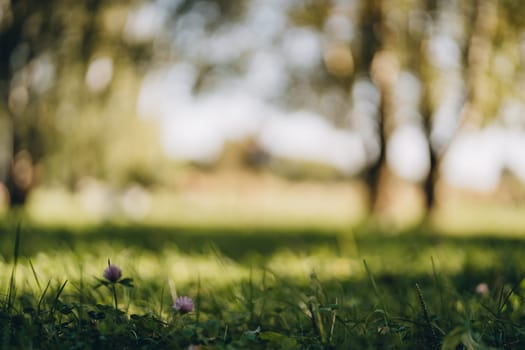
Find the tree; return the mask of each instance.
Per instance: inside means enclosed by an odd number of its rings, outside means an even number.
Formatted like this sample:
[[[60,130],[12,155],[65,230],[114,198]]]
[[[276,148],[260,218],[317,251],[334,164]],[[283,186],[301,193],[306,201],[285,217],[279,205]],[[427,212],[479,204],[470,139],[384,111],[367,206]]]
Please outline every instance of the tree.
[[[7,14],[2,21],[0,36],[0,63],[0,95],[0,104],[6,113],[0,116],[4,129],[4,153],[0,166],[3,170],[2,178],[10,194],[10,200],[13,205],[23,204],[32,182],[33,176],[32,161],[38,161],[43,153],[43,133],[37,132],[38,128],[44,127],[46,123],[40,116],[41,106],[35,102],[33,96],[34,92],[30,88],[29,74],[31,69],[30,62],[51,45],[52,39],[40,34],[40,27],[47,27],[51,25],[46,21],[51,18],[52,2],[27,1],[23,2],[8,3]]]
[[[52,0],[46,1],[27,0],[8,3],[0,24],[0,105],[5,113],[0,115],[0,124],[3,128],[0,158],[0,182],[4,182],[10,194],[11,205],[23,205],[37,178],[38,169],[41,169],[42,161],[55,151],[64,147],[64,140],[70,137],[62,125],[66,124],[75,125],[75,111],[68,112],[70,121],[65,122],[61,110],[65,105],[74,106],[93,106],[104,102],[104,94],[92,95],[87,93],[84,83],[85,72],[96,50],[102,45],[115,44],[116,49],[128,49],[130,54],[136,52],[135,48],[128,48],[118,39],[110,38],[105,29],[101,13],[104,8],[100,0],[92,0],[80,2],[72,2],[65,0]],[[81,159],[86,156],[77,154],[75,159]],[[91,131],[80,131],[85,134]]]
[[[371,78],[373,66],[373,61],[381,47],[381,29],[382,23],[381,0],[375,0],[362,2],[360,30],[360,38],[357,50],[359,56],[357,60],[356,75],[363,74]],[[369,190],[369,198],[368,200],[370,212],[376,210],[379,195],[381,171],[384,165],[386,157],[385,134],[384,135],[385,124],[384,120],[385,116],[385,85],[380,83],[380,105],[376,128],[378,136],[377,139],[379,147],[379,151],[372,163],[364,173],[364,180]]]

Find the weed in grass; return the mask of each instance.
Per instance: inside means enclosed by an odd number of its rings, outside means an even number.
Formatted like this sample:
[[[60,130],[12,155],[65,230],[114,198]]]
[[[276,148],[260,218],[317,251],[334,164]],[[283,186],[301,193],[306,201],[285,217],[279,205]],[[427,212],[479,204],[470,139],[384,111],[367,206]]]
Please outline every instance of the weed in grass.
[[[97,278],[99,284],[94,287],[97,288],[103,286],[109,289],[112,293],[115,311],[119,310],[118,309],[117,284],[129,288],[133,288],[133,278],[122,278],[122,270],[118,266],[111,264],[110,259],[108,259],[108,267],[104,270],[103,275],[104,279]]]
[[[194,305],[192,299],[186,296],[182,296],[177,298],[173,306],[174,309],[178,312],[182,314],[185,314],[193,311],[194,309]]]

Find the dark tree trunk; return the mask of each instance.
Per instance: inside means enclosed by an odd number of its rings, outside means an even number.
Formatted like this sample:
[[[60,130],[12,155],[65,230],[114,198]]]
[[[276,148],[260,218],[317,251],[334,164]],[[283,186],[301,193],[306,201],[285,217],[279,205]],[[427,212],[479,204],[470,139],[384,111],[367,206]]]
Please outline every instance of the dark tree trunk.
[[[428,216],[434,208],[436,201],[435,186],[436,188],[437,173],[438,163],[437,158],[435,154],[429,146],[430,152],[430,166],[428,175],[423,184],[423,188],[425,197],[425,203],[426,215]]]
[[[426,90],[423,97],[422,112],[422,117],[423,125],[427,141],[429,156],[429,161],[430,161],[428,174],[422,185],[423,193],[424,191],[425,218],[429,216],[435,205],[436,200],[435,189],[437,178],[437,172],[439,160],[437,155],[432,146],[431,142],[432,120],[432,113],[430,103],[430,96]]]
[[[45,20],[53,9],[53,3],[32,1],[28,3],[14,2],[12,8],[14,21],[0,32],[0,107],[4,111],[0,118],[4,118],[0,124],[7,129],[0,131],[0,136],[5,137],[0,147],[5,147],[0,160],[0,181],[3,181],[8,192],[11,207],[24,205],[32,186],[33,172],[32,159],[36,159],[42,155],[43,151],[42,136],[39,130],[39,112],[30,99],[21,111],[14,111],[10,104],[11,82],[14,75],[36,55],[37,51],[34,44],[24,31],[32,14],[41,14]],[[12,63],[12,53],[23,43],[29,45],[29,52],[27,58],[23,61]],[[37,43],[41,44],[47,39],[38,37]]]
[[[367,1],[364,1],[361,18],[361,38],[359,45],[357,68],[358,71],[363,71],[369,74],[373,58],[381,45],[380,39],[380,28],[382,20],[381,11],[381,0],[371,0]]]
[[[368,202],[369,208],[369,212],[372,213],[378,208],[378,204],[380,192],[380,183],[382,170],[386,160],[386,149],[384,127],[384,117],[383,108],[380,109],[380,114],[378,117],[378,121],[377,130],[379,138],[380,151],[378,156],[374,163],[370,166],[364,176],[365,182],[369,190],[369,197]]]
[[[22,207],[25,205],[30,189],[28,188],[22,188],[16,184],[13,176],[9,176],[6,186],[9,194],[9,207],[12,208]]]
[[[14,21],[9,28],[0,33],[0,63],[0,93],[0,108],[2,108],[5,114],[0,116],[6,120],[0,123],[5,128],[0,134],[4,139],[0,147],[4,147],[0,167],[1,170],[0,179],[4,184],[8,192],[9,204],[12,206],[25,201],[25,196],[22,196],[16,187],[15,181],[13,179],[13,160],[15,152],[15,140],[17,136],[13,118],[9,110],[8,103],[10,91],[10,83],[12,76],[12,69],[9,64],[12,53],[21,42],[22,30],[24,21]]]
[[[380,29],[382,23],[381,4],[381,0],[363,1],[361,33],[361,38],[359,50],[358,71],[364,72],[367,76],[371,76],[372,63],[375,56],[381,45]],[[381,87],[381,105],[377,122],[377,129],[380,151],[378,157],[374,162],[367,170],[363,177],[369,192],[369,212],[374,212],[377,208],[377,203],[379,198],[381,174],[386,157],[385,153],[384,116],[384,97],[383,90]]]

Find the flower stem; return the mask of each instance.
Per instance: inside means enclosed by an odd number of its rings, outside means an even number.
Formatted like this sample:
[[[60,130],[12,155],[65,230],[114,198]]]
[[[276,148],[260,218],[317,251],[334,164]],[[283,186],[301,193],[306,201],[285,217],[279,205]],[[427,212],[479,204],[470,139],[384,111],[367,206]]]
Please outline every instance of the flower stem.
[[[118,302],[116,290],[115,285],[115,283],[113,283],[111,284],[113,293],[114,301],[115,310],[118,310]]]

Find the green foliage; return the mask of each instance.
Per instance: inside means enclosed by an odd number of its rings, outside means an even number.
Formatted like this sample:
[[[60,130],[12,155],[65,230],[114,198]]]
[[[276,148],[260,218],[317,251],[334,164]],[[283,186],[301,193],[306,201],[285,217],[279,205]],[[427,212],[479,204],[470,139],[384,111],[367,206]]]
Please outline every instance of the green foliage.
[[[460,239],[419,231],[390,236],[365,229],[354,237],[356,248],[347,252],[334,240],[306,240],[299,249],[303,257],[283,259],[284,270],[279,270],[271,264],[272,256],[279,253],[266,246],[265,259],[251,260],[247,252],[258,249],[256,236],[268,234],[263,232],[251,233],[255,243],[236,239],[226,245],[220,242],[223,232],[193,233],[185,246],[177,234],[163,233],[165,241],[152,233],[155,227],[135,232],[130,228],[120,228],[128,233],[125,247],[118,242],[118,228],[113,228],[114,235],[96,235],[98,228],[90,232],[47,231],[33,227],[14,235],[5,226],[0,238],[5,245],[16,245],[16,250],[2,253],[6,261],[1,261],[0,278],[4,287],[0,294],[0,349],[110,349],[114,348],[131,349],[186,348],[192,345],[205,349],[492,349],[520,348],[525,343],[524,306],[525,287],[521,240],[467,238]],[[309,258],[304,252],[323,260],[314,246],[329,245],[327,260],[356,259],[356,267],[347,275],[337,274],[318,265],[310,272],[286,273]],[[162,257],[167,244],[180,244],[181,251],[202,244],[207,240],[216,240],[215,248],[204,253],[208,268],[223,266],[211,272],[217,279],[210,278],[198,261],[191,259],[198,251],[185,255],[173,249],[168,251],[172,261]],[[112,283],[100,278],[110,249],[126,277]],[[187,295],[194,300],[195,310],[185,314],[177,313],[172,306],[174,296],[164,292],[169,284],[173,295]],[[179,267],[169,274],[166,266],[181,260],[187,261],[195,276],[185,280],[181,277],[187,272]],[[442,263],[447,257],[452,263],[455,259],[447,244],[464,251],[465,259],[456,267]],[[270,237],[276,245],[290,243],[292,232],[274,234]],[[486,293],[476,293],[475,288],[482,281],[491,287]],[[491,260],[490,264],[479,264],[478,255]],[[327,239],[333,233],[317,232]],[[230,274],[238,274],[234,280],[225,280]],[[44,241],[36,240],[37,251],[32,240],[40,236]],[[111,243],[109,249],[101,243],[105,240]],[[125,249],[129,249],[129,256],[119,254]],[[146,270],[139,270],[142,264],[150,265]],[[120,303],[112,301],[115,291]],[[155,258],[143,258],[153,251]],[[62,271],[62,265],[74,267]],[[66,244],[68,238],[77,240]]]

